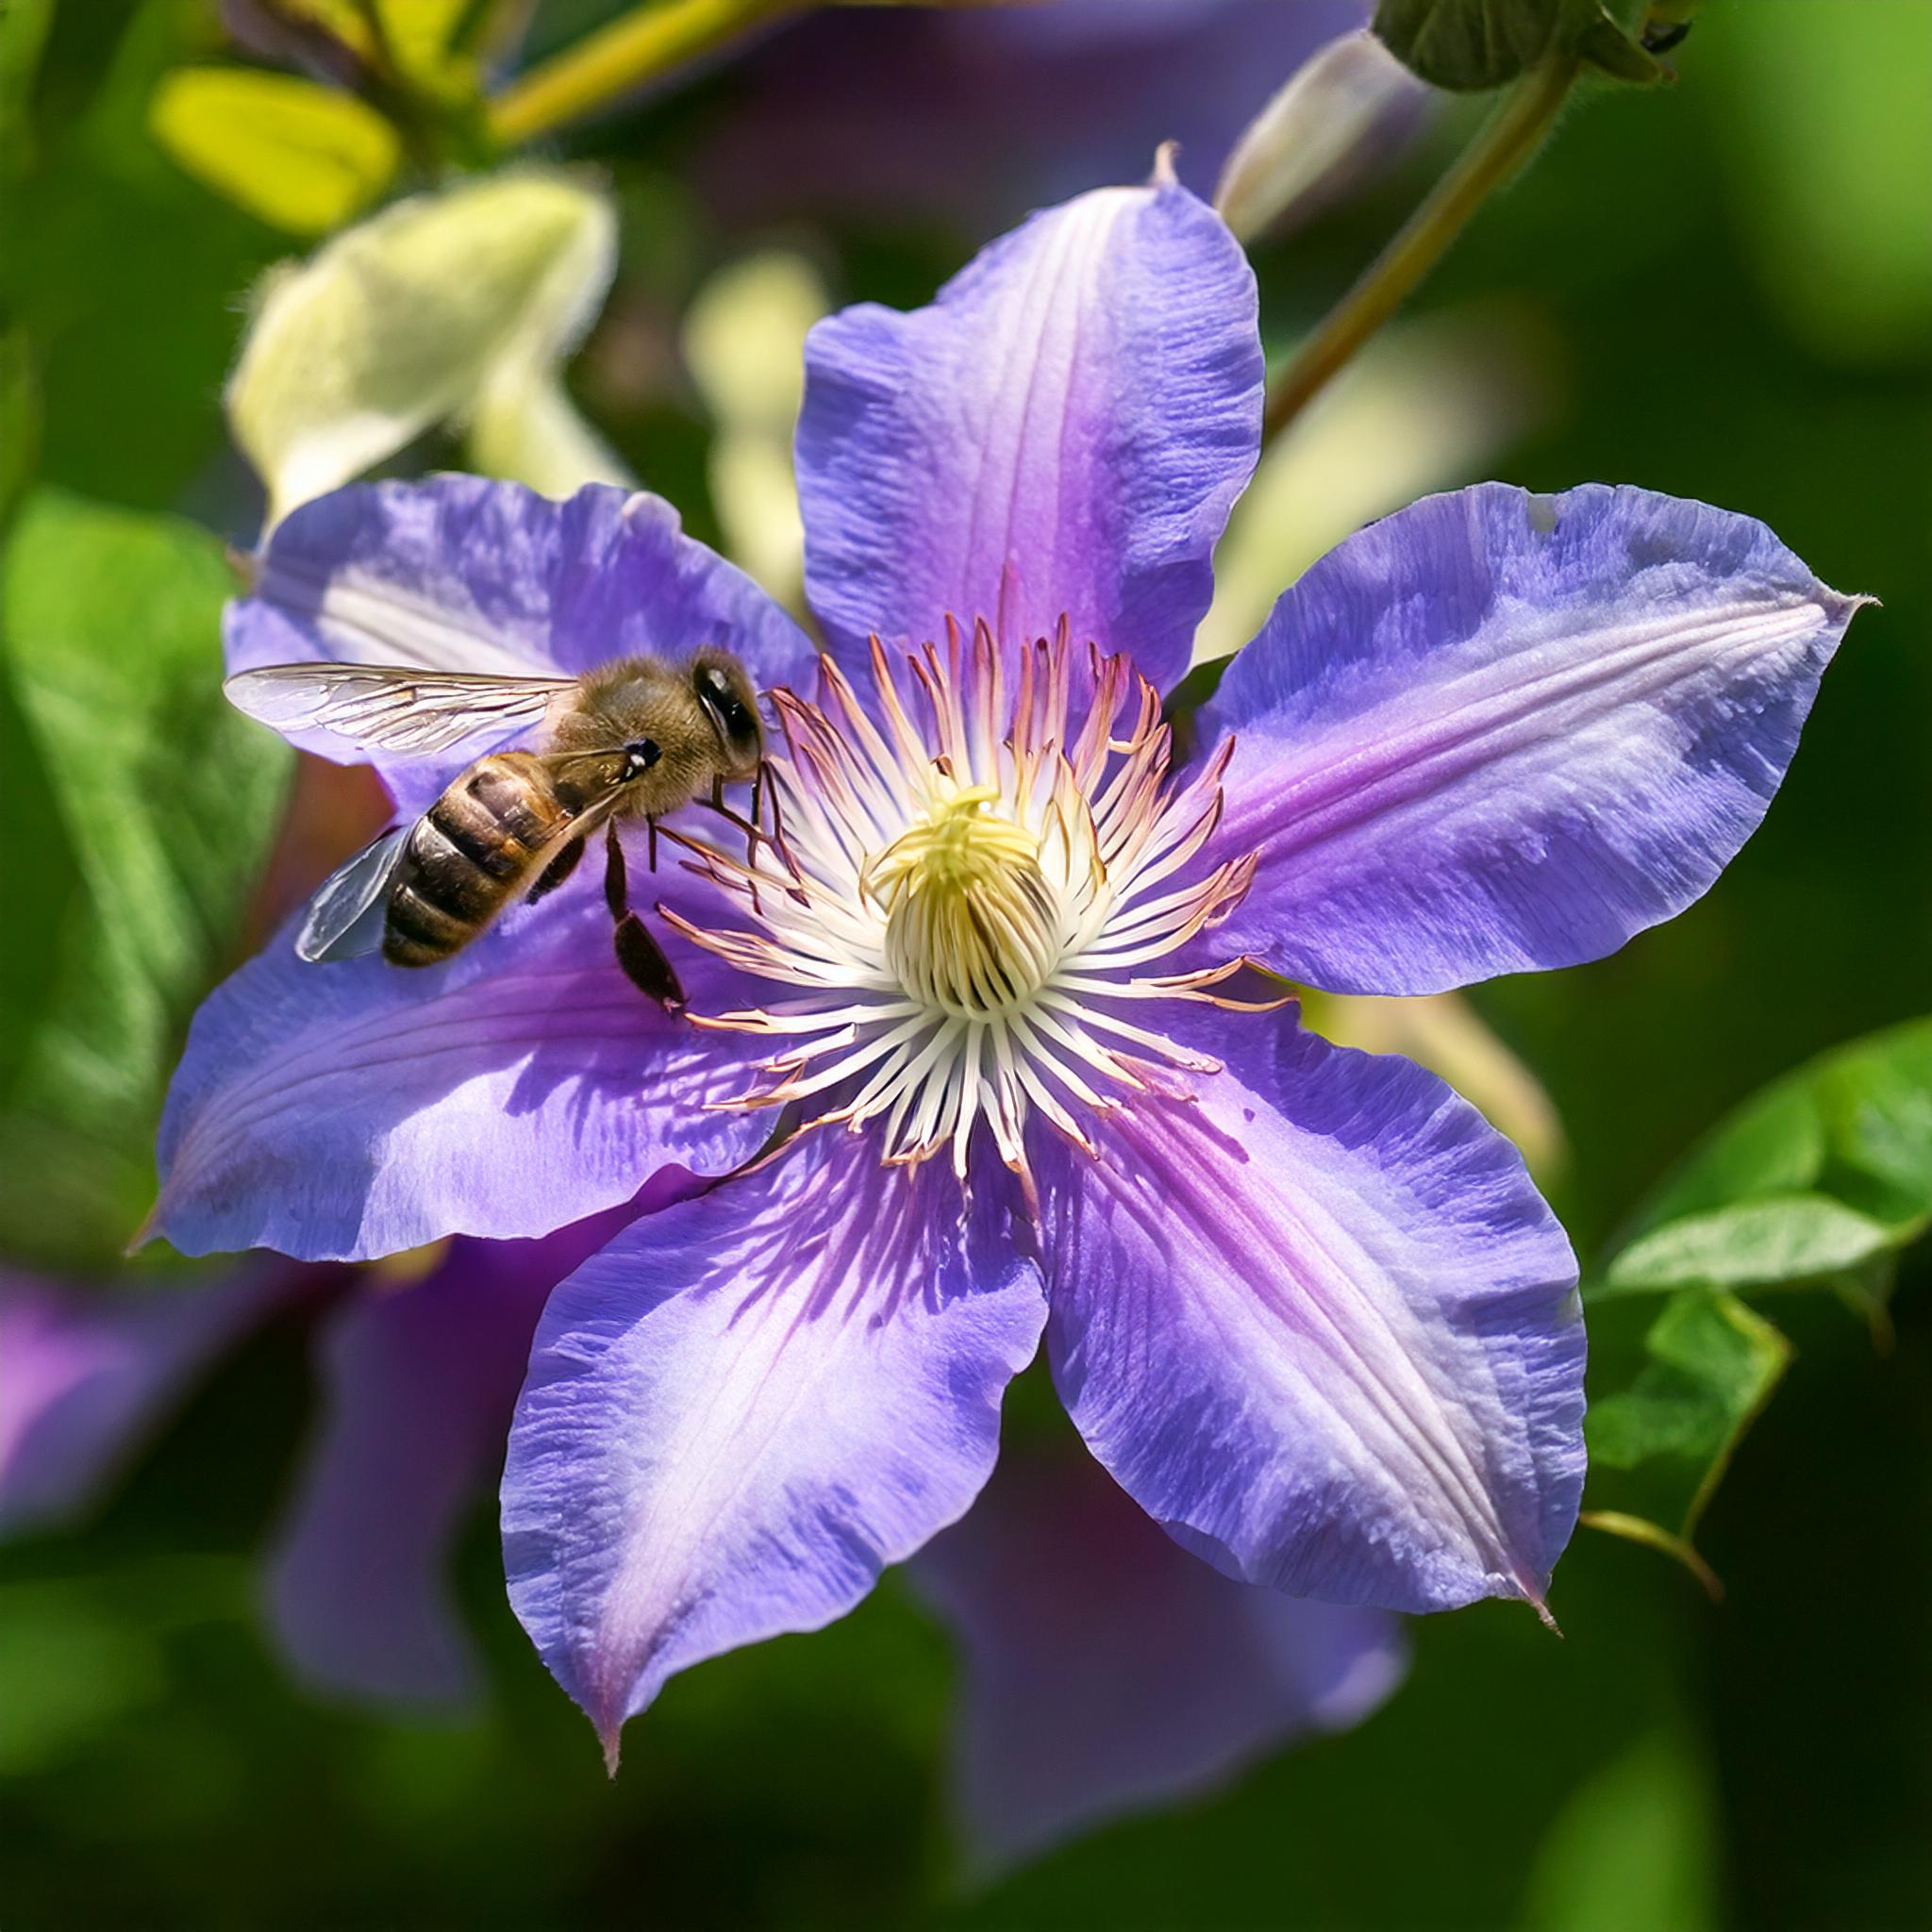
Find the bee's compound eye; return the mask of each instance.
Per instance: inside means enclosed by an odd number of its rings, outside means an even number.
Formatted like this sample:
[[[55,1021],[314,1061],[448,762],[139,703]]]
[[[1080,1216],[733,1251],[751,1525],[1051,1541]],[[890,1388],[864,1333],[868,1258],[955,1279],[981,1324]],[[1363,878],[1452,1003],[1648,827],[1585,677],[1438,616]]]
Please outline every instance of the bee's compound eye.
[[[761,741],[756,718],[744,702],[732,679],[721,666],[708,663],[698,668],[693,680],[696,694],[711,712],[727,742],[735,748],[756,750]]]

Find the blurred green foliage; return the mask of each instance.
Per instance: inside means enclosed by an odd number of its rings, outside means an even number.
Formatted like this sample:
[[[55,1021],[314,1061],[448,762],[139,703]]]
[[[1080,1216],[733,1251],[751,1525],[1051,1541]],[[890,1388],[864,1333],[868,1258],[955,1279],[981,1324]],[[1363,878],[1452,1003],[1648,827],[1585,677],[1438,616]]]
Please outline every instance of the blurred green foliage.
[[[328,1707],[291,1684],[260,1629],[256,1566],[316,1417],[309,1311],[289,1314],[225,1367],[94,1522],[0,1553],[0,1916],[16,1927],[1081,1925],[1788,1932],[1924,1924],[1932,1876],[1932,1311],[1924,1224],[1924,1014],[1932,982],[1932,824],[1924,778],[1932,620],[1932,10],[1924,0],[1710,0],[1674,63],[1679,85],[1591,98],[1423,292],[1424,310],[1509,297],[1560,347],[1563,410],[1499,467],[1532,489],[1630,479],[1759,514],[1836,585],[1886,598],[1857,623],[1767,826],[1707,901],[1596,966],[1479,989],[1481,1010],[1552,1089],[1574,1149],[1557,1202],[1595,1270],[1591,1502],[1696,1538],[1727,1591],[1720,1607],[1647,1550],[1584,1534],[1557,1576],[1564,1642],[1494,1603],[1420,1625],[1410,1684],[1371,1724],[1264,1766],[1221,1796],[1102,1833],[974,1897],[956,1890],[941,1804],[953,1659],[895,1581],[832,1630],[729,1657],[675,1683],[607,1783],[591,1735],[508,1617],[490,1511],[476,1511],[460,1588],[491,1664],[488,1704],[444,1723]],[[242,945],[240,914],[283,782],[279,759],[223,714],[215,684],[222,537],[252,535],[260,503],[217,409],[248,291],[291,238],[184,174],[155,141],[153,105],[167,74],[225,58],[212,0],[15,1],[0,16],[0,487],[32,484],[5,558],[0,733],[8,944],[0,947],[0,1224],[12,1254],[104,1261],[139,1216],[160,1076],[189,1006]],[[616,292],[574,376],[587,410],[640,475],[709,537],[706,422],[675,355],[677,319],[704,276],[758,243],[802,248],[841,296],[917,302],[963,255],[952,228],[863,218],[726,228],[693,186],[708,132],[735,111],[726,61],[691,89],[609,118],[558,146],[610,172],[625,232]],[[1413,175],[1257,260],[1274,352],[1341,291],[1416,195]],[[538,14],[539,52],[609,11],[575,3]],[[1890,1348],[1874,1348],[1878,1264],[1900,1269]]]
[[[0,1111],[0,1223],[14,1258],[82,1273],[112,1263],[153,1197],[153,1130],[162,1091],[190,1015],[213,977],[233,961],[247,897],[275,834],[291,754],[228,708],[220,691],[220,609],[235,585],[217,541],[189,522],[105,508],[50,490],[31,498],[11,533],[0,569],[0,655],[36,787],[29,807],[53,818],[44,845],[20,851],[8,873],[12,914],[28,939],[9,1002]]]

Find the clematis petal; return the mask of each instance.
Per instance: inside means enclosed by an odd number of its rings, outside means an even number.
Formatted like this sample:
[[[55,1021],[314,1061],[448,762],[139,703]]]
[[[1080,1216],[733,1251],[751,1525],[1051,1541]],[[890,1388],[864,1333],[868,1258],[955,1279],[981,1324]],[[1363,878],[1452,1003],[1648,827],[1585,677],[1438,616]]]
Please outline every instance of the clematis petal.
[[[447,475],[416,482],[355,485],[300,507],[274,530],[251,594],[228,607],[225,639],[229,671],[315,659],[404,665],[518,676],[572,675],[629,653],[682,654],[710,642],[739,653],[758,687],[805,679],[815,660],[807,636],[746,575],[683,533],[676,511],[660,498],[593,484],[560,503],[508,482]],[[400,803],[418,809],[489,742],[470,741],[441,759],[370,757]],[[341,762],[362,762],[364,749],[325,731],[291,733],[294,742]]]
[[[1253,891],[1219,938],[1264,956],[1284,974],[1331,991],[1410,994],[1444,990],[1503,972],[1563,966],[1600,957],[1698,898],[1761,820],[1790,761],[1820,677],[1858,602],[1828,591],[1757,521],[1637,489],[1589,485],[1553,498],[1490,484],[1424,500],[1352,537],[1301,577],[1229,670],[1203,725],[1236,736],[1218,853],[1263,853]]]
[[[962,1522],[935,1540],[910,1566],[915,1583],[957,1631],[965,1650],[962,1721],[955,1727],[954,1794],[972,1861],[987,1874],[1037,1856],[1082,1829],[1220,1788],[1248,1764],[1298,1738],[1349,1728],[1391,1695],[1407,1667],[1401,1623],[1386,1612],[1303,1600],[1226,1579],[1181,1550],[1084,1455],[1008,1451],[988,1489]]]
[[[295,1299],[305,1288],[295,1270],[251,1265],[196,1286],[129,1291],[59,1282],[13,1271],[0,1274],[0,1537],[60,1523],[89,1507],[201,1370],[278,1304]]]
[[[1441,1082],[1408,1062],[1338,1049],[1291,1024],[1248,1022],[1235,1036],[1208,1024],[1192,1030],[1239,1053],[1241,1071],[1201,1076],[1189,1098],[1139,1101],[1108,1117],[1101,1160],[1058,1157],[1046,1207],[1051,1360],[1067,1408],[1098,1458],[1150,1514],[1228,1575],[1329,1601],[1414,1610],[1451,1607],[1491,1593],[1540,1602],[1576,1514],[1582,1474],[1583,1339],[1571,1246],[1509,1144]]]
[[[489,1242],[458,1240],[426,1277],[403,1283],[378,1270],[358,1274],[356,1291],[331,1314],[321,1348],[326,1391],[324,1420],[271,1558],[270,1597],[275,1629],[300,1674],[318,1685],[363,1697],[441,1703],[467,1697],[475,1689],[475,1664],[443,1574],[452,1545],[497,1470],[538,1316],[551,1289],[637,1214],[676,1198],[695,1184],[683,1169],[663,1169],[647,1185],[640,1200],[536,1241]]]
[[[169,1094],[159,1135],[160,1197],[146,1230],[190,1254],[262,1245],[310,1259],[376,1257],[460,1232],[507,1240],[543,1234],[629,1199],[657,1166],[675,1162],[717,1173],[751,1156],[770,1131],[765,1121],[706,1107],[743,1087],[751,1037],[704,1035],[641,994],[616,965],[602,892],[581,875],[537,907],[515,910],[449,962],[421,973],[399,970],[376,956],[315,966],[295,958],[289,930],[213,993],[197,1015]],[[665,934],[692,1000],[734,1000],[739,983],[726,967]]]
[[[544,1314],[510,1441],[502,1512],[511,1602],[553,1673],[591,1717],[614,1765],[620,1729],[676,1672],[724,1651],[782,1632],[816,1629],[853,1607],[879,1575],[963,1512],[992,1467],[1003,1388],[1034,1353],[1045,1313],[1036,1267],[1017,1244],[1008,1211],[983,1197],[965,1222],[950,1174],[884,1168],[863,1140],[832,1130],[810,1135],[775,1160],[634,1224],[558,1290]]]
[[[991,620],[1008,641],[1051,634],[1064,613],[1077,637],[1132,654],[1142,673],[1162,686],[1186,671],[1193,630],[1211,599],[1210,553],[1257,459],[1263,370],[1252,273],[1219,216],[1173,182],[1093,192],[1040,214],[980,255],[926,308],[905,314],[870,304],[841,311],[811,330],[796,452],[810,599],[837,650],[855,651],[874,629],[891,641],[941,637],[946,614]]]

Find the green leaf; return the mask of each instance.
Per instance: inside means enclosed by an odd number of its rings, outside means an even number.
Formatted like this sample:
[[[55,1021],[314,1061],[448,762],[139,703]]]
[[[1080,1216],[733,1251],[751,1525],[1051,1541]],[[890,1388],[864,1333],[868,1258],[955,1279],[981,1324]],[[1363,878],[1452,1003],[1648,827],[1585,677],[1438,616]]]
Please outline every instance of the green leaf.
[[[1612,1345],[1591,1364],[1596,1393],[1585,1427],[1592,1459],[1589,1508],[1604,1526],[1645,1540],[1645,1527],[1686,1545],[1739,1441],[1782,1374],[1791,1351],[1784,1336],[1737,1297],[1739,1292],[1827,1289],[1880,1329],[1897,1253],[1932,1227],[1932,1020],[1916,1021],[1833,1050],[1763,1090],[1724,1121],[1662,1185],[1585,1292],[1601,1315],[1636,1294],[1668,1295],[1634,1362],[1620,1363]]]
[[[1645,85],[1667,77],[1669,72],[1646,51],[1619,14],[1634,10],[1620,0],[1616,9],[1600,0],[1380,0],[1372,22],[1376,35],[1412,72],[1434,86],[1456,92],[1479,92],[1507,85],[1548,58],[1566,51],[1612,77]]]
[[[0,674],[17,709],[0,705],[0,729],[19,741],[0,771],[0,804],[9,827],[4,891],[9,910],[12,1053],[0,1091],[0,1252],[52,1267],[92,1269],[116,1257],[153,1198],[152,1139],[167,1074],[192,1006],[237,954],[249,893],[276,826],[291,759],[286,747],[236,714],[221,696],[220,608],[234,586],[216,540],[189,523],[99,508],[58,491],[29,498],[0,565]]]
[[[236,68],[184,68],[166,75],[157,92],[150,111],[151,132],[181,168],[226,199],[275,226],[303,235],[323,234],[348,220],[375,199],[392,179],[401,158],[400,137],[379,113],[354,96],[292,76]]]
[[[1780,1380],[1791,1355],[1785,1336],[1734,1296],[1721,1293],[1685,1292],[1671,1297],[1644,1338],[1642,1364],[1626,1389],[1593,1401],[1586,1419],[1592,1510],[1635,1516],[1655,1524],[1687,1544],[1738,1443]]]
[[[1608,1267],[1596,1292],[1651,1292],[1690,1286],[1735,1289],[1812,1286],[1863,1267],[1895,1245],[1890,1228],[1824,1194],[1796,1193],[1745,1201],[1707,1212],[1688,1214],[1630,1243]]]
[[[1768,1087],[1724,1121],[1646,1203],[1596,1289],[1631,1286],[1632,1270],[1649,1276],[1643,1285],[1660,1289],[1705,1279],[1737,1287],[1805,1285],[1903,1247],[1932,1227],[1932,1018],[1906,1024],[1831,1051]],[[1729,1236],[1739,1251],[1728,1258],[1718,1252]]]

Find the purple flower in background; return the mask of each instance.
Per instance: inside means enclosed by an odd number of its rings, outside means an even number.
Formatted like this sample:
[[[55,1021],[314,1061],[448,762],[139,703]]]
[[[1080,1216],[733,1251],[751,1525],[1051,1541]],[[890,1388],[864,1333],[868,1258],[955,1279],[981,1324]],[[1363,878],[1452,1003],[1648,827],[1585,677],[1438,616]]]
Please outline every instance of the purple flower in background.
[[[0,1540],[62,1524],[87,1509],[189,1383],[267,1310],[297,1293],[296,1269],[245,1264],[217,1278],[189,1285],[120,1291],[9,1270],[0,1271]]]
[[[665,1168],[655,1174],[638,1201],[537,1241],[495,1242],[457,1240],[422,1278],[396,1282],[376,1270],[357,1273],[319,1331],[317,1348],[324,1400],[315,1440],[304,1459],[269,1557],[268,1606],[273,1631],[299,1674],[323,1691],[424,1705],[465,1700],[476,1692],[475,1664],[450,1593],[445,1571],[458,1535],[500,1467],[502,1447],[539,1315],[551,1290],[632,1216],[677,1199],[691,1184],[682,1169]]]
[[[824,661],[748,580],[683,535],[661,501],[591,489],[561,506],[473,478],[343,490],[283,522],[228,629],[233,668],[311,658],[555,674],[640,649],[728,645],[770,691],[781,840],[721,843],[695,811],[656,885],[695,1024],[669,1019],[621,976],[595,884],[578,880],[428,974],[296,960],[288,935],[215,993],[198,1019],[163,1122],[158,1231],[192,1252],[264,1243],[309,1256],[373,1256],[454,1233],[531,1237],[618,1206],[674,1162],[712,1182],[627,1224],[557,1289],[539,1322],[503,1487],[507,1563],[517,1613],[608,1745],[675,1672],[738,1644],[829,1622],[967,1508],[992,1469],[1001,1393],[1043,1339],[1060,1398],[1097,1459],[1173,1540],[1229,1577],[1337,1604],[1425,1611],[1502,1594],[1540,1604],[1578,1506],[1583,1344],[1570,1245],[1509,1145],[1440,1081],[1405,1060],[1341,1050],[1248,1001],[1243,954],[1334,991],[1409,994],[1597,957],[1697,897],[1762,817],[1851,608],[1754,521],[1640,491],[1590,486],[1552,498],[1492,485],[1424,501],[1346,541],[1286,593],[1203,715],[1199,762],[1177,763],[1158,697],[1186,669],[1218,535],[1257,458],[1262,373],[1252,275],[1224,225],[1185,190],[1163,183],[1083,195],[991,247],[922,311],[851,308],[813,332],[797,447],[811,598],[829,645]],[[477,749],[431,760],[369,754],[406,809],[418,809]]]
[[[1131,178],[1158,142],[1175,141],[1184,179],[1205,193],[1241,133],[1290,75],[1323,42],[1365,25],[1364,0],[1056,0],[1049,6],[870,9],[861,18],[830,8],[795,23],[738,60],[730,77],[736,111],[704,132],[691,170],[700,192],[723,219],[735,225],[827,209],[951,218],[968,234],[980,234],[1097,180]]]
[[[1225,1784],[1253,1761],[1288,1741],[1349,1728],[1376,1709],[1400,1683],[1407,1659],[1399,1618],[1233,1582],[1185,1554],[1078,1450],[1063,1455],[1008,1446],[989,1485],[963,1522],[936,1538],[911,1565],[916,1589],[955,1630],[964,1653],[958,1712],[952,1729],[953,1799],[974,1864],[988,1876],[1099,1822]]]

